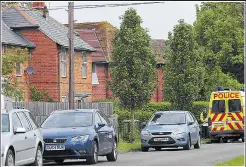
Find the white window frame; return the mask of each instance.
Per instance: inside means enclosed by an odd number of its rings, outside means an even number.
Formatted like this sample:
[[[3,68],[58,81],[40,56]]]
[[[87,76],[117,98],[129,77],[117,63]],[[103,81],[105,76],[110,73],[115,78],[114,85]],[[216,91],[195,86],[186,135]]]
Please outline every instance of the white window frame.
[[[61,49],[61,77],[66,77],[66,50],[63,46]],[[64,70],[64,74],[63,72]]]
[[[22,70],[23,66],[22,63],[16,63],[16,76],[22,76]]]
[[[87,57],[86,52],[82,52],[82,77],[84,79],[88,78],[87,77]],[[84,71],[83,70],[85,70],[85,74],[84,76]]]
[[[66,103],[64,102],[66,102],[66,98],[68,98],[66,96],[62,96],[62,102]],[[64,99],[65,99],[65,100],[64,101]]]

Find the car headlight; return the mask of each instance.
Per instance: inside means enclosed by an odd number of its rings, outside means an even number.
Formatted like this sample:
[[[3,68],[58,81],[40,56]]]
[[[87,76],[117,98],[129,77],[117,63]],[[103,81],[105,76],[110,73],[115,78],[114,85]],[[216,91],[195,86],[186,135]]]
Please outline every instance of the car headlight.
[[[151,134],[147,131],[143,131],[142,130],[141,135],[145,136],[149,136]]]
[[[89,136],[90,135],[81,135],[83,136],[79,136],[72,138],[71,142],[86,142],[88,140]]]
[[[182,130],[176,130],[176,131],[172,133],[175,135],[180,135],[186,133]]]

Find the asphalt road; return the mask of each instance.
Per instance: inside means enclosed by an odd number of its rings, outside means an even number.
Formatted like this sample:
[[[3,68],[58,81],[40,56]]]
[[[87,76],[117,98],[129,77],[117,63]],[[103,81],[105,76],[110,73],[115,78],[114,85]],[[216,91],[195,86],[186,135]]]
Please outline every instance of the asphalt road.
[[[149,152],[133,152],[123,153],[118,155],[118,160],[115,162],[107,162],[106,157],[99,157],[99,162],[95,166],[212,166],[217,163],[229,160],[241,155],[244,155],[244,143],[240,142],[228,143],[223,143],[203,144],[200,149],[196,149],[192,148],[191,150],[173,149],[164,149],[160,151],[149,150]],[[62,164],[56,164],[52,162],[44,164],[49,166],[56,165],[62,165],[69,166],[74,165],[72,166],[87,165],[84,160],[67,160]]]

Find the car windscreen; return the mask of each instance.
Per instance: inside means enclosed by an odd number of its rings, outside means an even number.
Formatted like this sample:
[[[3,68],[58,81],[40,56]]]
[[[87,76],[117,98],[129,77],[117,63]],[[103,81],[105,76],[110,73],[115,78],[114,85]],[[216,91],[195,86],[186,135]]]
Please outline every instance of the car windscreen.
[[[56,113],[49,116],[43,123],[41,127],[45,129],[48,128],[59,128],[76,127],[84,127],[91,126],[93,121],[92,120],[92,113],[83,113],[75,112],[72,112],[68,113]]]
[[[185,118],[185,113],[156,113],[149,122],[150,125],[153,124],[170,125],[183,124],[185,124],[186,123]]]
[[[1,132],[9,132],[10,131],[9,118],[9,114],[3,114],[1,115],[2,119],[1,128]]]

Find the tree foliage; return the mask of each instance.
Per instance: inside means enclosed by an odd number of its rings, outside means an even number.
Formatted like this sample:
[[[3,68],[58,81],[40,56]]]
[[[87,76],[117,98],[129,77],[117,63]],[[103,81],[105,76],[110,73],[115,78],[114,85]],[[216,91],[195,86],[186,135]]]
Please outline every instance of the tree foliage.
[[[16,47],[8,47],[4,53],[2,55],[2,74],[4,77],[3,89],[3,93],[7,96],[13,98],[18,98],[22,101],[24,97],[23,92],[19,87],[19,84],[14,75],[12,75],[15,69],[17,63],[23,63],[29,60],[29,54],[27,49],[20,48]]]
[[[54,102],[53,98],[52,98],[46,90],[41,91],[36,88],[37,87],[32,87],[31,90],[31,100],[34,101],[41,101],[50,102]]]
[[[140,26],[142,22],[141,17],[137,14],[136,10],[131,8],[132,9],[127,10],[122,18],[122,22],[119,30],[116,34],[114,42],[113,54],[111,68],[111,72],[112,80],[109,85],[115,96],[119,98],[123,107],[131,109],[132,115],[132,122],[134,119],[134,108],[142,105],[148,102],[152,96],[154,87],[156,86],[155,79],[156,81],[156,61],[151,46],[151,39],[146,30]]]
[[[182,20],[180,20],[178,25],[174,26],[173,33],[169,33],[169,39],[167,43],[166,53],[165,58],[166,56],[166,64],[164,68],[164,95],[168,102],[170,101],[174,109],[183,110],[187,110],[191,109],[193,102],[197,99],[199,91],[203,81],[204,74],[204,70],[202,62],[201,55],[199,55],[197,44],[194,38],[192,25],[187,24]]]
[[[195,37],[200,47],[203,51],[204,59],[204,64],[206,65],[206,69],[217,69],[217,65],[221,68],[222,72],[229,75],[233,78],[237,79],[240,83],[244,82],[244,22],[244,4],[241,2],[207,2],[201,4],[200,9],[197,5],[197,18],[194,24],[194,31]]]

